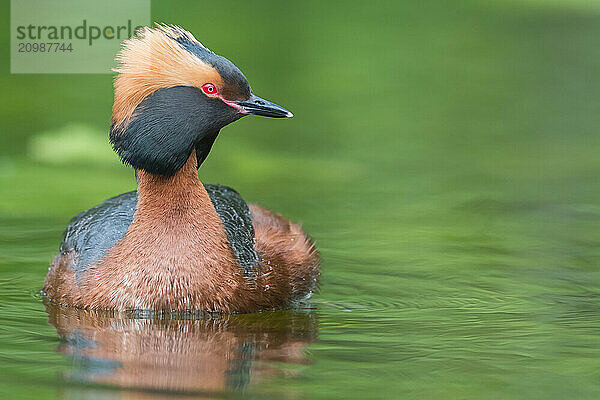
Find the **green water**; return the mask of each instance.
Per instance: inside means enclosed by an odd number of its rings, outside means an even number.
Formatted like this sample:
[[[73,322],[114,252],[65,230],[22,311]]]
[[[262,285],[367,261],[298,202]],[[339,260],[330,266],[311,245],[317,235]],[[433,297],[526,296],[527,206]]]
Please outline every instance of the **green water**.
[[[110,75],[8,75],[8,60],[2,60],[0,118],[0,399],[155,399],[170,398],[341,399],[600,399],[600,215],[600,111],[600,8],[595,1],[507,1],[338,3],[334,2],[229,2],[226,17],[219,2],[153,3],[153,19],[187,26],[210,48],[231,58],[246,73],[256,93],[288,107],[296,115],[292,120],[244,119],[223,130],[200,174],[202,181],[232,185],[246,198],[299,220],[316,241],[323,257],[321,290],[303,310],[201,319],[148,319],[143,316],[96,314],[45,307],[38,293],[69,217],[111,196],[134,189],[133,174],[111,154],[106,138],[112,96]]]

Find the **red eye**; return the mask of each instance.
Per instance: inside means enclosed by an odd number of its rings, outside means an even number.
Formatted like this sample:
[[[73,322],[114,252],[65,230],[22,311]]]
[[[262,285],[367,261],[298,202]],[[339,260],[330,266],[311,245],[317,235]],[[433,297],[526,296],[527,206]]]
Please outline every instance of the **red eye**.
[[[214,95],[218,93],[218,89],[217,88],[214,84],[210,83],[205,83],[201,88],[203,92],[207,95]]]

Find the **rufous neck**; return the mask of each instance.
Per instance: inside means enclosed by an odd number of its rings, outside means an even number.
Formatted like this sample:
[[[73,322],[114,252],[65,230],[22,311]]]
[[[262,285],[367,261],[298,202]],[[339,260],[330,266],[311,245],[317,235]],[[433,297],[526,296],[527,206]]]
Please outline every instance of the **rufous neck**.
[[[195,150],[192,152],[184,166],[174,175],[170,177],[166,177],[152,174],[141,170],[137,170],[138,192],[138,211],[147,207],[155,210],[161,208],[165,211],[174,208],[181,209],[182,206],[188,205],[192,206],[199,201],[209,198],[197,174],[197,162]]]

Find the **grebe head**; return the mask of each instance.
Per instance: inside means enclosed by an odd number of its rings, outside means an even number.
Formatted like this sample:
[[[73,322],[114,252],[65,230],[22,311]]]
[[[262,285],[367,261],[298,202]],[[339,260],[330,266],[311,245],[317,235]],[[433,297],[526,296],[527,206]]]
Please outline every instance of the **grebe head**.
[[[194,38],[192,34],[178,27],[161,25],[154,28],[144,28],[133,38],[125,42],[117,58],[119,65],[115,70],[118,74],[115,80],[115,97],[110,137],[114,149],[124,162],[137,169],[164,176],[172,176],[184,165],[192,151],[196,150],[199,165],[205,160],[221,128],[243,116],[251,114],[279,118],[293,116],[290,112],[280,106],[254,95],[247,80],[241,71],[229,60],[210,51]]]

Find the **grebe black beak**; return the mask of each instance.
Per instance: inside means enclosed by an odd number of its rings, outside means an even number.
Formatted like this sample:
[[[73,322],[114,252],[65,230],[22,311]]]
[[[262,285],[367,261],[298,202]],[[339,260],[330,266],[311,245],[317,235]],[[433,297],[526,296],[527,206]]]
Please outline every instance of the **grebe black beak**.
[[[276,104],[252,94],[251,98],[247,100],[236,101],[234,102],[244,113],[275,118],[288,118],[293,117],[292,113],[284,108]]]

